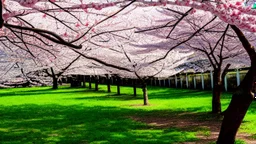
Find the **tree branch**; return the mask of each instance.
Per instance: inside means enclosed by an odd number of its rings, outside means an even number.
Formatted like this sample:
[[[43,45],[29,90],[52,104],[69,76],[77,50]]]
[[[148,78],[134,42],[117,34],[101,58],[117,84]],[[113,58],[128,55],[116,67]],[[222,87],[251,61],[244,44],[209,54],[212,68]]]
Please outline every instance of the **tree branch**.
[[[177,47],[184,43],[185,43],[191,39],[205,27],[216,19],[216,16],[208,22],[203,26],[195,32],[188,38],[185,40],[180,42],[174,46],[170,48],[164,56],[149,63],[150,64],[154,63],[161,60],[165,59],[171,51],[172,50]]]
[[[77,49],[81,49],[82,47],[82,45],[78,45],[78,46],[73,44],[70,42],[66,41],[60,37],[60,36],[53,32],[46,30],[34,28],[24,27],[10,24],[4,23],[4,26],[8,28],[13,28],[22,30],[26,30],[34,32],[44,37],[49,40],[59,44],[63,45]]]

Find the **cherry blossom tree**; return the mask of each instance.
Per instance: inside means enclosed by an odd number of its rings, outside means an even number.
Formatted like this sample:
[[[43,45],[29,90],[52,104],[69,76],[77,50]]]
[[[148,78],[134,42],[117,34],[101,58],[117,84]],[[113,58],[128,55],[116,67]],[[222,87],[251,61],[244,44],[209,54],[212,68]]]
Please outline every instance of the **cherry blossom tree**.
[[[59,88],[58,87],[58,82],[60,79],[63,73],[69,69],[72,65],[74,63],[82,56],[80,55],[78,56],[71,61],[65,61],[67,63],[64,65],[64,68],[63,66],[63,63],[62,66],[63,68],[60,68],[60,67],[55,61],[55,66],[58,67],[58,71],[56,74],[56,70],[54,73],[54,68],[52,67],[50,67],[51,73],[47,71],[49,70],[47,69],[45,69],[45,72],[49,75],[47,76],[51,76],[52,78],[53,84],[52,88],[55,89]],[[63,58],[61,62],[63,62],[64,61]]]
[[[209,9],[202,8],[201,6],[206,6],[202,4],[199,7],[192,5],[191,6],[195,8],[201,8],[204,10],[209,11],[218,16],[222,20],[231,24],[231,28],[234,30],[242,44],[249,56],[251,61],[251,67],[245,78],[237,89],[232,98],[232,100],[225,114],[220,134],[217,143],[234,143],[236,133],[249,106],[252,101],[253,97],[252,92],[253,83],[255,80],[255,67],[254,69],[255,54],[254,47],[250,43],[243,33],[239,28],[247,30],[254,32],[254,26],[251,22],[255,18],[252,14],[254,10],[251,10],[251,6],[245,7],[242,6],[241,2],[237,2],[234,4],[224,1],[219,1],[219,4],[213,4],[210,2],[205,2],[213,7]],[[186,4],[187,6],[196,2],[187,1],[184,3],[189,2]],[[183,3],[177,3],[182,5]],[[224,10],[225,7],[228,10]],[[224,11],[220,11],[221,8]]]
[[[195,50],[199,52],[204,54],[209,61],[213,71],[213,82],[212,113],[221,113],[221,106],[220,99],[223,87],[223,80],[225,76],[230,65],[234,68],[240,66],[245,65],[249,66],[249,62],[243,60],[248,58],[248,57],[237,37],[233,31],[228,24],[222,22],[217,18],[212,24],[207,27],[185,44]],[[192,18],[187,18],[187,21],[191,24],[192,28],[190,31],[195,31],[196,27],[200,26],[200,21],[203,21],[203,18],[208,16],[210,14],[204,14],[204,16],[192,16]]]
[[[5,50],[7,51],[1,50],[1,66],[0,75],[1,79],[0,83],[4,84],[6,86],[20,86],[41,85],[45,85],[49,84],[49,79],[44,75],[42,71],[45,67],[40,62],[35,59],[26,57],[26,53],[23,52],[25,51],[20,50],[13,52],[14,51]]]
[[[3,26],[1,35],[2,41],[7,41],[18,47],[22,45],[20,48],[30,53],[30,46],[28,46],[31,41],[36,41],[41,44],[46,45],[56,43],[76,49],[81,49],[86,41],[87,43],[87,38],[97,30],[97,26],[103,25],[105,21],[112,19],[129,6],[131,5],[139,7],[168,7],[171,5],[186,7],[189,9],[186,14],[193,13],[197,10],[201,10],[212,13],[215,17],[205,23],[193,34],[189,36],[185,36],[183,41],[174,43],[174,45],[169,47],[169,51],[159,58],[150,63],[154,63],[166,58],[174,48],[178,47],[192,39],[195,35],[203,29],[217,17],[224,22],[228,23],[237,35],[243,46],[250,58],[251,62],[251,67],[246,76],[234,94],[229,107],[225,114],[219,138],[217,143],[234,143],[236,133],[249,106],[253,99],[252,88],[256,77],[255,52],[253,47],[243,33],[242,29],[251,32],[256,32],[256,28],[255,23],[256,19],[255,15],[256,11],[252,9],[252,5],[244,5],[242,0],[215,0],[211,1],[205,0],[200,1],[188,0],[161,0],[157,1],[141,0],[124,0],[112,1],[110,2],[101,0],[94,2],[84,3],[84,1],[73,0],[68,2],[51,0],[47,1],[43,0],[6,0],[3,5],[2,17],[0,20],[1,26]],[[170,27],[169,34],[165,37],[176,36],[172,34],[178,25],[182,25],[182,20],[186,15],[180,17],[174,23],[168,23],[163,27]],[[86,22],[88,20],[87,13],[99,15],[99,17],[89,28]],[[82,56],[89,58],[106,65],[118,68],[117,65],[109,64],[94,57],[94,58],[87,55]],[[41,13],[43,18],[47,18],[39,25],[39,20],[34,17]],[[129,71],[130,70],[123,67],[121,69]],[[78,50],[75,52],[82,54],[82,52]],[[90,23],[94,20],[89,18]],[[110,8],[111,12],[109,13]]]
[[[100,60],[112,65],[111,68],[105,68],[112,72],[111,73],[122,77],[129,78],[135,78],[139,79],[142,86],[144,101],[144,105],[148,104],[147,86],[146,84],[147,80],[153,77],[159,77],[166,78],[177,73],[183,69],[174,69],[179,65],[187,62],[187,57],[192,54],[188,51],[178,52],[179,51],[169,50],[168,47],[173,45],[166,40],[160,37],[153,35],[149,35],[142,33],[133,33],[140,27],[144,27],[148,26],[152,24],[152,19],[157,18],[157,14],[162,14],[154,9],[143,8],[145,9],[138,9],[135,7],[131,7],[121,13],[119,17],[115,19],[110,22],[105,22],[105,25],[111,25],[115,24],[115,27],[109,27],[107,30],[98,28],[97,32],[90,40],[91,45],[87,44],[92,50],[82,54],[86,56],[96,57]],[[168,54],[165,59],[162,59],[162,56]],[[140,23],[135,22],[138,19],[140,19]],[[140,13],[145,13],[145,15],[140,16]],[[114,69],[113,65],[119,68]],[[127,68],[125,69],[119,69],[121,68]],[[125,12],[128,11],[129,13]],[[145,17],[143,16],[148,15]]]
[[[249,73],[254,69],[255,68],[251,68],[252,70],[246,75],[250,77],[250,82],[246,77],[243,81],[247,81],[243,83],[238,87],[239,93],[235,93],[228,109],[225,113],[225,115],[222,127],[218,141],[218,143],[233,143],[235,138],[236,133],[247,110],[249,106],[252,101],[252,97],[251,92],[253,84],[254,79],[255,80],[254,75]],[[231,13],[225,13],[225,16],[218,13],[219,11],[212,12],[212,9],[210,9],[211,12],[216,15],[220,17],[223,20],[230,23],[231,24],[235,24],[241,28],[247,30],[254,32],[253,25],[250,25],[250,27],[248,27],[248,23],[249,19],[253,19],[253,15],[250,15],[247,17],[248,12],[246,12],[242,15],[247,18],[242,20],[240,16],[237,20],[233,20],[233,16],[237,17],[236,13],[237,9],[230,14]],[[247,52],[250,57],[251,61],[253,58],[254,52],[251,51],[251,49],[254,49],[249,42],[244,36],[241,30],[237,27],[233,25],[231,25],[231,27],[235,32],[242,43],[242,44],[244,48]],[[235,6],[235,8],[240,8],[243,13],[245,9],[241,5],[239,2],[234,4],[229,4],[231,11]],[[227,120],[231,121],[231,119],[237,119],[232,124],[227,122],[229,121]],[[251,11],[250,8],[252,7],[247,7],[247,11]],[[215,4],[211,6],[214,6],[214,10],[218,10],[218,8],[215,8]],[[248,87],[242,91],[241,87],[246,88],[244,87]],[[189,6],[190,2],[188,0],[187,6]],[[246,101],[242,101],[243,99],[247,99]],[[229,16],[230,19],[225,19]],[[241,115],[238,118],[237,115]],[[239,24],[236,22],[239,21]],[[239,104],[240,102],[240,106],[238,106]],[[247,22],[244,21],[248,20]],[[208,9],[205,10],[208,11]]]
[[[213,90],[212,111],[214,113],[221,113],[220,95],[223,87],[222,80],[222,76],[223,79],[230,64],[226,65],[229,66],[223,69],[225,70],[222,73],[223,61],[228,58],[233,57],[238,55],[237,51],[241,51],[241,45],[234,43],[235,38],[234,34],[229,34],[228,33],[229,37],[225,39],[225,36],[228,29],[225,30],[225,24],[218,19],[213,16],[212,14],[199,11],[196,14],[192,13],[191,15],[191,9],[184,8],[171,7],[167,10],[159,9],[158,12],[165,16],[165,19],[157,20],[154,21],[155,23],[152,29],[152,26],[141,28],[136,32],[141,33],[146,33],[149,35],[154,35],[160,38],[164,38],[167,36],[170,38],[166,41],[159,41],[158,46],[151,44],[147,45],[147,48],[157,49],[157,48],[170,50],[177,49],[184,49],[189,47],[197,51],[202,52],[195,55],[196,59],[200,58],[203,59],[208,58],[209,62],[212,66],[214,71],[214,86]],[[206,21],[205,17],[210,19],[207,21],[213,21],[205,26]],[[188,67],[193,68],[190,63],[187,62],[184,66],[187,65]],[[172,32],[171,36],[168,30],[171,26],[172,27],[171,32]],[[224,42],[229,45],[228,47],[224,45],[223,46]],[[207,56],[201,57],[202,53]],[[166,26],[168,23],[173,25]],[[210,20],[214,17],[214,21]],[[221,54],[225,52],[225,53],[229,55]],[[224,38],[223,35],[219,34],[224,33]],[[204,67],[208,67],[208,65]],[[232,52],[229,51],[232,50]]]
[[[136,78],[140,81],[143,93],[144,102],[144,106],[149,104],[148,100],[147,87],[147,81],[154,77],[159,78],[168,78],[168,77],[176,74],[182,71],[183,69],[177,67],[180,67],[178,66],[188,61],[187,60],[188,56],[192,54],[193,53],[175,51],[173,50],[168,57],[164,60],[158,61],[152,64],[150,64],[151,61],[159,58],[159,54],[165,54],[166,52],[167,51],[159,50],[155,50],[157,51],[152,51],[149,53],[142,55],[138,55],[140,56],[125,53],[125,55],[128,60],[134,66],[132,66],[134,70],[133,72],[120,72],[120,75],[131,78]]]
[[[99,61],[103,61],[108,64],[108,65],[103,65],[102,68],[112,75],[116,75],[120,77],[127,78],[135,78],[139,79],[142,86],[144,102],[144,105],[148,105],[147,84],[146,86],[147,80],[153,77],[159,77],[166,78],[182,71],[182,69],[174,69],[183,63],[187,62],[187,57],[193,53],[186,51],[182,52],[176,51],[171,51],[160,49],[154,49],[157,47],[163,47],[167,45],[161,43],[162,39],[155,36],[150,36],[140,33],[134,33],[132,28],[127,31],[118,32],[118,36],[107,33],[100,35],[99,39],[95,37],[91,40],[93,44],[91,47],[91,50],[80,54],[86,57],[97,57]],[[167,53],[169,51],[169,56],[162,60],[154,61],[160,58]],[[108,38],[108,40],[100,43],[102,37]],[[152,41],[157,41],[160,43],[153,44]],[[150,47],[155,48],[150,50]],[[128,37],[124,35],[130,35]],[[148,39],[144,39],[145,36]],[[97,43],[97,46],[94,44]],[[109,65],[113,65],[109,67]],[[112,66],[115,65],[115,67]]]

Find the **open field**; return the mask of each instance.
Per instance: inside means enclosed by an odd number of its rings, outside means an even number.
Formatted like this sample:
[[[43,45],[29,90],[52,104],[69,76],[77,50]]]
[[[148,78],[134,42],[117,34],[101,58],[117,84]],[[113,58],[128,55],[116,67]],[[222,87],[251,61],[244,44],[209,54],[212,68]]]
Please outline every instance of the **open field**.
[[[116,87],[112,85],[112,93],[107,93],[105,85],[99,85],[100,91],[96,92],[85,88],[70,88],[64,85],[57,90],[53,90],[49,87],[3,89],[0,90],[0,142],[4,144],[45,143],[88,144],[105,144],[109,143],[114,144],[149,144],[154,143],[158,144],[165,143],[183,143],[187,142],[200,143],[214,143],[217,137],[222,117],[210,114],[211,106],[211,93],[208,91],[202,91],[153,87],[149,87],[149,106],[143,106],[143,101],[140,89],[137,89],[138,96],[134,98],[132,88],[126,87],[122,87],[121,91],[122,95],[119,96],[115,94]],[[256,103],[253,102],[239,131],[237,143],[255,143],[256,135]],[[228,105],[231,94],[224,93],[222,99],[223,111]]]

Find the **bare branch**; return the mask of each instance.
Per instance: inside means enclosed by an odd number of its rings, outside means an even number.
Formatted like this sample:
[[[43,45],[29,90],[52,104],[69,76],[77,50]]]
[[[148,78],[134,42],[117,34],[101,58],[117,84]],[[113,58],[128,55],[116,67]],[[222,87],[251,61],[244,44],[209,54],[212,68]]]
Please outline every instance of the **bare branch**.
[[[183,15],[182,16],[182,17],[178,19],[178,20],[174,25],[169,33],[166,38],[169,38],[171,34],[178,24],[187,16],[189,12],[193,10],[193,8],[191,8]]]
[[[113,14],[104,19],[92,26],[82,35],[78,38],[70,42],[73,43],[79,40],[85,36],[91,29],[100,24],[109,19],[113,17],[122,11],[133,3],[137,1],[136,0],[132,0],[129,4],[126,5],[122,8]]]
[[[56,75],[59,77],[69,68],[69,67],[81,57],[81,55],[80,55],[71,62],[64,68],[63,68],[61,72]]]
[[[164,56],[149,63],[151,64],[161,60],[165,59],[171,51],[172,50],[177,47],[193,38],[197,33],[198,33],[205,27],[209,24],[216,19],[216,16],[208,22],[203,26],[195,32],[188,38],[185,40],[180,42],[174,46],[170,48]]]
[[[34,32],[46,38],[47,39],[59,44],[63,45],[77,49],[81,49],[82,47],[82,45],[76,46],[78,45],[75,45],[70,42],[66,41],[60,37],[60,36],[53,32],[41,29],[33,28],[19,26],[10,24],[4,23],[4,26],[8,28],[13,28],[22,30],[26,30]]]
[[[73,51],[79,54],[88,59],[93,60],[106,66],[114,68],[121,70],[128,71],[128,72],[132,72],[130,69],[123,67],[118,66],[111,64],[105,62],[96,58],[88,56],[82,53],[75,49],[72,49]]]

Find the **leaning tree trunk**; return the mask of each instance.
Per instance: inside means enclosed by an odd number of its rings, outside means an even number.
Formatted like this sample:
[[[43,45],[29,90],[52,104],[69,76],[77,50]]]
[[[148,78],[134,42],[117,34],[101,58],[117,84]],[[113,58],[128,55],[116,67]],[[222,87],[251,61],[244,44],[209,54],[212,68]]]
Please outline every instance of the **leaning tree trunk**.
[[[51,67],[52,76],[53,82],[52,90],[53,89],[58,89],[58,79],[55,74],[53,68]]]
[[[224,114],[224,118],[222,124],[220,133],[218,139],[217,144],[234,144],[236,134],[249,107],[253,99],[253,93],[251,92],[252,88],[252,81],[250,77],[256,74],[252,74],[251,69],[250,69],[243,81],[242,80],[241,84],[234,93],[231,101],[228,108],[227,109]]]
[[[234,30],[241,42],[244,48],[247,52],[250,57],[251,62],[251,66],[245,77],[234,93],[231,101],[228,108],[227,109],[224,114],[224,118],[222,124],[219,136],[217,142],[217,144],[234,144],[236,134],[248,109],[250,105],[253,100],[253,95],[252,91],[255,79],[256,79],[256,54],[254,48],[246,38],[239,28],[233,25],[231,25],[232,29]]]
[[[149,104],[148,99],[147,86],[146,82],[143,82],[142,84],[142,88],[144,101],[144,105],[148,105]]]

